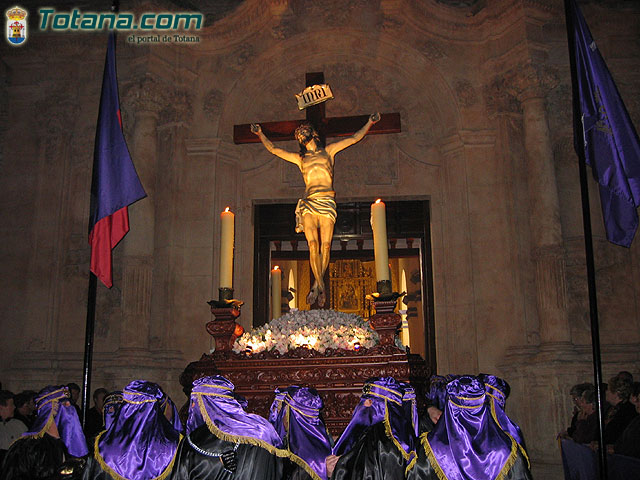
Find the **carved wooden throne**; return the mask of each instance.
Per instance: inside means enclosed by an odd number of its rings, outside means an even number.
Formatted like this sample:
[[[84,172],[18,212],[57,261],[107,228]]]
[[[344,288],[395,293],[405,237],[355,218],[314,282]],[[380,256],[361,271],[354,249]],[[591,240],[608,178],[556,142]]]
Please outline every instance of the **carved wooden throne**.
[[[425,386],[431,373],[423,359],[419,355],[408,354],[395,346],[394,338],[400,323],[400,316],[393,312],[396,300],[388,302],[373,302],[377,312],[368,320],[380,336],[380,343],[371,349],[361,349],[357,351],[327,350],[324,354],[301,347],[282,355],[277,352],[263,352],[248,356],[231,351],[233,326],[237,314],[222,315],[215,311],[217,318],[209,323],[207,329],[216,339],[217,350],[212,354],[204,354],[201,359],[188,365],[180,377],[185,393],[189,395],[193,380],[206,375],[220,374],[231,380],[237,392],[248,399],[248,411],[268,417],[269,408],[274,398],[274,388],[295,385],[314,387],[324,401],[323,417],[332,435],[338,435],[348,423],[359,399],[364,382],[370,377],[392,376],[398,380],[411,383],[415,387],[420,407]]]

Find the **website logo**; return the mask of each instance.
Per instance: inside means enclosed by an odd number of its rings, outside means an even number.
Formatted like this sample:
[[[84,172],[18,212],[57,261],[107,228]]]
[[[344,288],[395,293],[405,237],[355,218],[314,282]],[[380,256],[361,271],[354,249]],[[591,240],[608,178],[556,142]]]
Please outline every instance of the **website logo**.
[[[140,30],[144,31],[159,30],[159,31],[201,29],[203,23],[204,15],[200,13],[189,12],[171,13],[158,13],[148,12],[141,15],[139,19],[133,13],[127,12],[112,13],[102,12],[82,12],[78,9],[74,9],[68,12],[59,12],[52,8],[39,8],[40,20],[39,30],[67,31],[72,30],[91,32],[99,31],[103,29],[125,31]]]
[[[13,46],[20,46],[27,40],[27,24],[26,19],[28,12],[20,7],[16,6],[9,9],[5,12],[7,18],[6,36],[7,41]]]

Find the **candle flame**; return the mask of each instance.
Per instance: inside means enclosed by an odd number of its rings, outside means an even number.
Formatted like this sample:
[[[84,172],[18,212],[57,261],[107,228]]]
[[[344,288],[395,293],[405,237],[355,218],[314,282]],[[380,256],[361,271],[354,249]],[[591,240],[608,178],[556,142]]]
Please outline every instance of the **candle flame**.
[[[379,198],[374,202],[377,203],[381,203],[381,199]]]
[[[279,266],[276,265],[276,267],[275,265],[273,269],[275,270],[279,270]]]
[[[227,206],[224,211],[225,212],[229,212],[230,210],[229,206],[228,208]]]

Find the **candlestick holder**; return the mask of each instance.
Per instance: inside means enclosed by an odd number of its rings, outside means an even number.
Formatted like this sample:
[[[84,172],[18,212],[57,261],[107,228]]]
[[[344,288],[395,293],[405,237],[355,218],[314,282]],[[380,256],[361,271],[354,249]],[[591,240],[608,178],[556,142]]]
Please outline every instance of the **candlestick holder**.
[[[233,298],[233,294],[234,290],[228,287],[219,287],[219,300],[211,300],[207,303],[213,308],[227,308],[232,305],[238,308],[245,302]]]
[[[206,324],[206,329],[209,334],[213,336],[216,342],[216,352],[230,352],[237,335],[235,335],[237,325],[236,320],[241,315],[240,308],[244,302],[233,298],[233,289],[222,286],[219,290],[219,300],[212,300],[207,302],[211,308],[211,313],[215,316],[215,320],[211,321]]]
[[[379,347],[390,347],[395,346],[395,335],[402,322],[402,317],[394,311],[397,304],[397,299],[405,295],[406,293],[391,292],[391,281],[387,280],[377,282],[378,292],[370,294],[366,297],[373,302],[376,313],[369,318],[369,325],[379,334]]]

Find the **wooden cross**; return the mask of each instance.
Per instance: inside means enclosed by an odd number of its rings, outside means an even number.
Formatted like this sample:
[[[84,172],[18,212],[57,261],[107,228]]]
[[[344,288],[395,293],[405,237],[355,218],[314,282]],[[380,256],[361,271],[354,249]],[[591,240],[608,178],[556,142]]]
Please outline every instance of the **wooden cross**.
[[[325,118],[325,102],[306,108],[306,119],[313,124],[323,140],[327,137],[344,137],[352,135],[367,122],[369,115],[335,117]],[[263,133],[272,141],[281,141],[294,140],[294,130],[306,120],[289,120],[284,121],[260,123]],[[401,130],[400,113],[387,113],[381,115],[381,119],[369,129],[368,135],[377,134],[399,133]],[[256,143],[260,141],[259,137],[251,132],[250,124],[234,125],[234,144]],[[306,87],[325,83],[323,72],[306,73]]]

